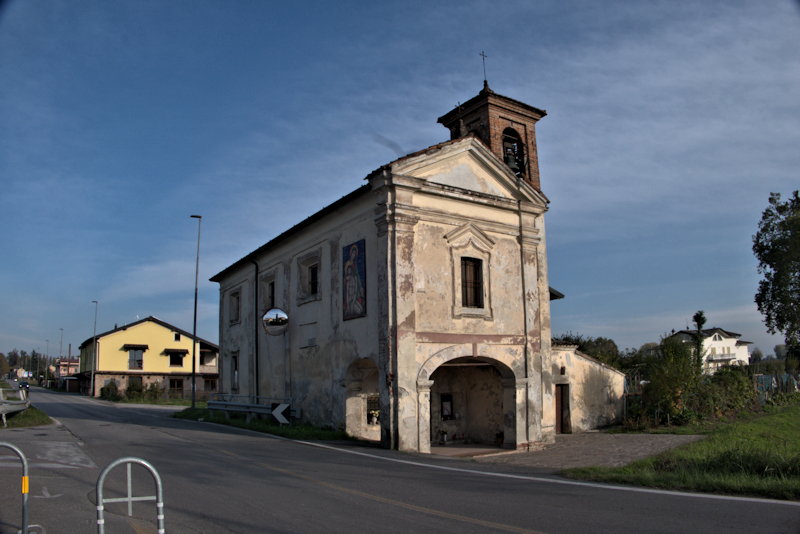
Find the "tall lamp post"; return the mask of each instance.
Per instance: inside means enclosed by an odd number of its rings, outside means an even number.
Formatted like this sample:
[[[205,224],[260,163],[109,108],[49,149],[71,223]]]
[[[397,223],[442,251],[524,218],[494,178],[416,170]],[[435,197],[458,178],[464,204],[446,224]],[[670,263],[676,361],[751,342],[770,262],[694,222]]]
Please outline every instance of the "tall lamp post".
[[[196,373],[196,356],[197,338],[196,333],[197,311],[198,290],[199,268],[199,260],[200,240],[202,216],[198,215],[192,215],[189,217],[198,219],[198,239],[197,248],[196,271],[194,302],[193,338],[192,367],[191,403],[191,408],[195,409]]]
[[[59,359],[63,357],[63,328],[60,328],[61,334],[60,346],[59,353]]]
[[[91,392],[90,396],[94,397],[95,385],[95,370],[97,358],[96,333],[97,312],[98,306],[98,301],[91,301],[96,304],[93,337],[93,341],[92,348],[93,346],[92,357],[91,386]]]

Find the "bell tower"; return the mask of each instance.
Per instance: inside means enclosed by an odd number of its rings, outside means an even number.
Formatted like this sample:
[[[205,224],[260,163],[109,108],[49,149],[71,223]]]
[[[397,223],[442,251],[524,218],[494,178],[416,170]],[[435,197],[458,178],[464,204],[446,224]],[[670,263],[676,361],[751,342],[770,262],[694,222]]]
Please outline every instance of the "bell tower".
[[[478,95],[438,119],[438,123],[442,124],[450,130],[452,139],[462,138],[472,132],[483,141],[497,157],[501,159],[516,174],[537,190],[541,191],[535,133],[535,123],[546,115],[545,111],[498,94],[489,88],[488,83],[484,79],[484,87]]]

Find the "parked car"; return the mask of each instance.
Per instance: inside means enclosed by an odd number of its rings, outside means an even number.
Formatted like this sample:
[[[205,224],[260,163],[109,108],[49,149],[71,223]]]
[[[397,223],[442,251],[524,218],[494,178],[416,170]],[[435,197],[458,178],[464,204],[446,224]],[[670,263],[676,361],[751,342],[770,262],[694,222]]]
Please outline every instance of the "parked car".
[[[26,381],[21,381],[23,382],[19,382],[19,389],[25,389],[26,391],[29,390],[29,383]]]

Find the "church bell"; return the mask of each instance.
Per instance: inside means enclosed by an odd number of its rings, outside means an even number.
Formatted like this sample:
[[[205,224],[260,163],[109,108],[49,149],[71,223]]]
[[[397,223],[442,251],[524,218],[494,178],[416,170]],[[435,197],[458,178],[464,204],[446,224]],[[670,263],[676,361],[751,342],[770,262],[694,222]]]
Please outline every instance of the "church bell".
[[[505,161],[506,165],[515,173],[518,173],[520,170],[517,164],[515,155],[513,154],[512,150],[508,149],[506,153]]]

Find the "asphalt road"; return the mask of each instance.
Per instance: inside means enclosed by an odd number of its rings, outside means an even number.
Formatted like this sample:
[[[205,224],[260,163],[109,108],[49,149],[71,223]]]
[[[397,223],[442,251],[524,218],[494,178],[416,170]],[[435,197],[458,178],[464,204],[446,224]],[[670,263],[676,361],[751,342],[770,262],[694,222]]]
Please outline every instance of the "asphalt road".
[[[123,455],[143,458],[155,466],[163,483],[167,533],[216,533],[411,532],[464,533],[506,532],[558,534],[603,533],[800,533],[800,503],[720,498],[574,484],[537,469],[487,464],[348,445],[305,444],[206,423],[180,421],[169,417],[170,409],[132,405],[111,405],[81,396],[51,393],[32,387],[31,402],[59,422],[58,426],[0,430],[0,442],[9,442],[21,448],[30,462],[29,524],[31,533],[96,533],[95,485],[102,468]],[[0,534],[18,532],[21,518],[20,465],[9,449],[0,449]],[[123,504],[106,504],[106,533],[155,533],[155,505],[136,502],[130,519]],[[104,491],[108,498],[125,495],[125,468],[121,466],[109,473]],[[154,483],[142,467],[133,466],[133,495],[154,495]]]

